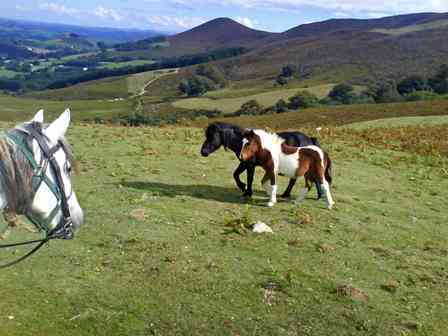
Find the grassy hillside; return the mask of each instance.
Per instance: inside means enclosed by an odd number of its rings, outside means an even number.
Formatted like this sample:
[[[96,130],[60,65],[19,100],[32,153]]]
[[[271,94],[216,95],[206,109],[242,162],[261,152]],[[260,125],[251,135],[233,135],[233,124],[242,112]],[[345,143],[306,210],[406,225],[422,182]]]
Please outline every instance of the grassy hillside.
[[[346,127],[355,129],[360,130],[372,128],[385,128],[392,127],[415,126],[426,126],[441,125],[448,124],[448,115],[442,115],[440,116],[433,116],[419,117],[421,116],[409,117],[387,118],[374,120],[355,123],[345,125],[342,127]]]
[[[283,99],[286,101],[300,91],[308,91],[320,98],[325,98],[335,85],[336,84],[324,84],[306,88],[282,89],[271,90],[267,92],[244,96],[240,96],[241,94],[241,90],[234,90],[234,95],[241,97],[234,98],[225,98],[219,99],[219,97],[232,95],[232,90],[224,90],[223,95],[218,91],[212,91],[204,97],[200,98],[193,98],[177,100],[173,103],[173,107],[187,109],[197,109],[212,110],[216,109],[221,110],[226,113],[231,113],[236,111],[240,108],[242,104],[251,100],[257,100],[262,106],[267,107],[274,105],[278,100]],[[356,91],[361,91],[362,87],[355,87]]]
[[[71,128],[69,138],[73,144],[80,168],[75,180],[76,190],[86,215],[86,224],[74,241],[56,241],[25,262],[0,273],[0,280],[4,287],[0,308],[4,312],[1,331],[6,335],[207,335],[413,335],[444,335],[446,327],[447,288],[446,267],[448,229],[446,225],[447,156],[440,158],[435,154],[417,155],[412,147],[393,151],[366,140],[357,132],[348,130],[323,133],[320,138],[335,163],[335,183],[333,189],[336,207],[329,211],[311,197],[297,207],[284,200],[272,209],[265,207],[266,197],[259,187],[261,171],[257,169],[256,190],[253,202],[245,202],[235,188],[231,173],[238,163],[232,154],[221,151],[206,159],[199,156],[202,130],[184,128],[136,129],[85,126]],[[244,225],[259,220],[273,227],[275,234],[257,235],[244,229]],[[398,145],[411,130],[380,130],[379,137],[386,138],[389,133],[403,134],[394,140]],[[2,252],[1,259],[6,260],[22,253],[22,249]],[[423,135],[422,142],[431,142],[435,134],[429,126]],[[16,230],[11,237],[18,240],[30,235]],[[287,179],[281,179],[281,190]]]
[[[78,84],[64,88],[51,90],[39,91],[28,94],[27,97],[42,99],[68,101],[75,100],[91,100],[104,99],[127,98],[129,93],[128,89],[126,76],[121,76],[117,77],[114,77],[98,80]]]
[[[39,109],[44,108],[49,118],[59,115],[64,109],[69,108],[72,110],[72,116],[76,121],[85,120],[92,120],[96,117],[100,117],[110,119],[116,116],[127,114],[132,110],[131,102],[127,100],[118,101],[100,100],[78,100],[62,101],[37,99],[0,95],[0,121],[22,121],[32,117]]]
[[[427,101],[404,103],[382,104],[356,105],[347,105],[327,107],[313,108],[279,114],[274,114],[258,116],[248,116],[224,118],[220,120],[227,122],[240,124],[246,127],[270,127],[274,129],[281,129],[326,126],[336,126],[358,122],[387,118],[414,116],[448,115],[448,100],[441,100],[439,101]],[[198,126],[204,126],[209,122],[200,120],[194,123]]]

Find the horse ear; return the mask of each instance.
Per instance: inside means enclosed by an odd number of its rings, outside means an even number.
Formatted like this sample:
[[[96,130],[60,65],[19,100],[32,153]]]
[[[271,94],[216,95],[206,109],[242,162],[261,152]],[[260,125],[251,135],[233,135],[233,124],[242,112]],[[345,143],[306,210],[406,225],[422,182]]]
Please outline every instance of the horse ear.
[[[33,122],[42,123],[44,122],[44,110],[42,109],[40,109],[35,115],[31,121],[29,122]]]
[[[251,129],[244,129],[243,132],[243,137],[247,138],[253,136],[255,134],[253,130]]]
[[[56,142],[64,136],[69,126],[71,117],[70,114],[70,110],[66,109],[63,113],[44,130],[45,135],[53,142]]]

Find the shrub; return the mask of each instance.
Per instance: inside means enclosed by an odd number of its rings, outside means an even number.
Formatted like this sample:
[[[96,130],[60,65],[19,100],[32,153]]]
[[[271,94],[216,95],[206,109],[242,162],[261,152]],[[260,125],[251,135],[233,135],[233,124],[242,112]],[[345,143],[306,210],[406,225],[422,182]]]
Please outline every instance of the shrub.
[[[428,79],[428,84],[431,88],[433,90],[437,93],[440,94],[447,94],[448,92],[448,65],[444,64],[439,69],[435,76]]]
[[[275,112],[280,113],[287,112],[288,110],[288,105],[286,101],[282,99],[281,99],[277,101],[277,102],[274,106],[274,108]]]
[[[200,96],[204,94],[208,91],[213,90],[216,88],[214,83],[209,79],[205,77],[199,76],[194,76],[189,79],[180,83],[178,87],[179,91],[180,91],[188,96],[197,97],[195,96]]]
[[[375,85],[365,92],[366,95],[370,96],[374,99],[376,103],[383,103],[398,102],[403,100],[402,96],[398,92],[396,83],[392,80],[388,81],[380,82]]]
[[[251,100],[247,102],[243,104],[242,104],[241,108],[237,111],[236,111],[234,115],[238,116],[243,115],[258,115],[263,114],[263,107],[255,100]]]
[[[287,65],[282,67],[281,74],[280,76],[285,77],[287,78],[292,77],[297,75],[299,71],[297,66],[293,64],[289,64]]]
[[[279,75],[276,79],[276,83],[282,86],[287,85],[288,83],[288,79],[285,77],[281,75]]]
[[[397,88],[398,92],[402,95],[406,95],[411,93],[415,91],[420,91],[427,90],[428,87],[426,81],[423,77],[417,75],[413,75],[403,79],[403,80],[398,83]]]
[[[300,91],[295,95],[289,98],[289,101],[288,108],[291,109],[307,108],[315,106],[318,104],[318,97],[313,94],[307,91]]]
[[[343,83],[343,84],[336,85],[330,92],[328,96],[330,99],[334,100],[343,104],[351,104],[355,97],[354,89],[352,85]]]
[[[216,86],[221,88],[225,87],[227,83],[224,74],[215,66],[208,64],[202,64],[197,67],[196,72],[197,75],[207,78],[214,82]]]

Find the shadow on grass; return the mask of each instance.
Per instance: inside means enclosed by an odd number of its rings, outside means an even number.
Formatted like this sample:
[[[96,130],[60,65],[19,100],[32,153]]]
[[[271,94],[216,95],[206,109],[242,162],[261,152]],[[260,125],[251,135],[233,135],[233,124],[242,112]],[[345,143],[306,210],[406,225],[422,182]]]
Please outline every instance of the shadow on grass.
[[[169,197],[178,197],[183,195],[201,199],[212,200],[225,203],[231,203],[244,204],[248,201],[241,194],[238,189],[211,185],[198,185],[200,184],[186,185],[172,184],[149,181],[129,181],[120,183],[124,187],[146,191],[159,194],[159,195]],[[251,201],[253,205],[264,205],[265,201],[264,199],[252,199]],[[258,191],[253,194],[259,195]]]

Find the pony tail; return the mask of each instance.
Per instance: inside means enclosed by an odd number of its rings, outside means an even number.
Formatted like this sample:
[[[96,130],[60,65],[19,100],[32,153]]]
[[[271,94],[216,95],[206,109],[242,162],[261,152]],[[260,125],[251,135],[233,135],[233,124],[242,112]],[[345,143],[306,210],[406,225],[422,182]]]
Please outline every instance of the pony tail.
[[[332,162],[330,158],[327,153],[324,153],[324,158],[327,162],[325,170],[325,178],[330,185],[331,185],[332,181]]]
[[[319,142],[317,138],[316,137],[312,137],[310,138],[312,143],[312,144],[318,147],[321,147]]]

